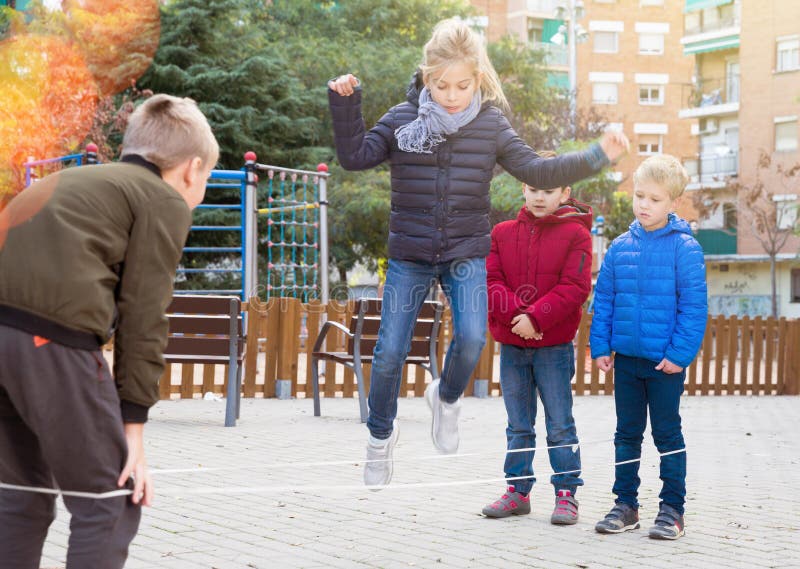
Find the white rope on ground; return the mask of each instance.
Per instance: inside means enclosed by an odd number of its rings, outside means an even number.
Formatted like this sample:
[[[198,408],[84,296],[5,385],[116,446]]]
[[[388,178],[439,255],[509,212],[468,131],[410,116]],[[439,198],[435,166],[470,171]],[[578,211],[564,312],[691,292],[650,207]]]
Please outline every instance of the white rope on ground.
[[[198,473],[240,470],[251,470],[284,468],[305,467],[332,466],[374,463],[391,461],[396,462],[411,462],[485,456],[493,455],[540,451],[571,447],[574,453],[578,447],[604,443],[613,442],[613,438],[570,444],[533,447],[495,451],[468,453],[427,455],[402,459],[379,459],[367,460],[363,459],[316,462],[292,462],[216,467],[201,467],[178,469],[150,469],[150,474],[155,475],[187,473]]]
[[[395,490],[441,487],[449,487],[512,481],[533,478],[534,474],[529,476],[511,477],[435,482],[430,482],[366,486],[362,484],[352,485],[333,485],[255,486],[201,487],[173,490],[168,489],[159,491],[160,496],[176,497],[192,495],[215,494],[252,494],[304,492],[336,491]],[[92,499],[105,499],[132,494],[131,490],[124,489],[100,493],[68,491],[57,489],[7,484],[0,482],[0,490],[9,490],[49,494]],[[370,461],[363,460],[347,461],[337,461],[327,464],[362,464],[368,462],[379,462],[387,459]],[[471,454],[437,455],[438,458],[453,458],[476,455],[481,455],[487,453],[473,453]],[[642,461],[642,457],[623,461],[615,462],[613,467]],[[660,457],[687,452],[685,448],[657,454]],[[574,470],[554,473],[553,475],[578,473],[582,470]],[[536,447],[525,449],[514,449],[513,453],[534,450]],[[543,447],[546,448],[559,448],[577,445],[560,445],[556,447]],[[186,469],[188,473],[193,469]]]

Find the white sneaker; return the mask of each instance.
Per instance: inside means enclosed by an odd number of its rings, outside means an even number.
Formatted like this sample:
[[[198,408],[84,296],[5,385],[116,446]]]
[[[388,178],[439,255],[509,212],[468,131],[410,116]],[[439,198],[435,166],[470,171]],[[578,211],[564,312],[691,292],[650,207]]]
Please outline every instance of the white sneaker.
[[[367,454],[364,472],[364,482],[366,486],[381,486],[388,485],[392,478],[393,472],[393,450],[399,437],[399,424],[396,419],[393,423],[393,429],[389,438],[385,439],[377,439],[370,434],[367,447]],[[382,488],[374,488],[374,490],[379,490]]]
[[[432,412],[432,423],[431,434],[434,445],[442,454],[453,454],[457,452],[459,444],[458,422],[461,405],[460,399],[453,403],[448,403],[441,400],[439,396],[439,389],[440,379],[431,382],[425,390],[425,398]]]

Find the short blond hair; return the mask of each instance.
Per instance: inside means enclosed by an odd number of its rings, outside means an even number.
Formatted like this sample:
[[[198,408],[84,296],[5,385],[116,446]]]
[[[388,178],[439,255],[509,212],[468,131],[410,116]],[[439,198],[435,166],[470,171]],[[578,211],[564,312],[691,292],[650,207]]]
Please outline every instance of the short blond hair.
[[[428,84],[433,74],[455,63],[465,63],[473,65],[476,75],[482,74],[481,91],[482,102],[490,102],[504,109],[508,109],[508,103],[503,91],[500,80],[488,56],[483,38],[469,27],[468,23],[456,18],[442,20],[435,26],[430,39],[424,46],[422,62],[420,66],[424,83]]]
[[[219,147],[206,118],[192,99],[176,97],[164,94],[158,94],[149,98],[131,114],[122,142],[123,148],[121,155],[139,155],[159,167],[162,171],[169,170],[189,159],[200,157],[204,166],[215,166],[219,157]]]
[[[681,163],[676,157],[666,154],[660,154],[649,157],[636,170],[633,177],[634,187],[644,182],[649,181],[665,188],[669,194],[672,200],[679,198],[683,193],[689,181],[689,177],[685,169]]]

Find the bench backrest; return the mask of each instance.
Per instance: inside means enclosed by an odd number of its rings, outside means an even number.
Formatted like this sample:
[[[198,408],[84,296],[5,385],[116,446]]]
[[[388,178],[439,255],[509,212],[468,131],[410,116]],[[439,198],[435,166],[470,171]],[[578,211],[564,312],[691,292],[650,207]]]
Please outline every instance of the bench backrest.
[[[354,336],[348,339],[347,349],[349,354],[354,354],[355,348],[355,339],[360,338],[359,348],[361,356],[372,356],[377,341],[381,320],[382,299],[357,299],[349,329]],[[431,340],[437,340],[444,306],[440,302],[427,301],[422,306],[414,328],[411,345],[408,356],[429,358],[431,354]]]
[[[168,344],[164,356],[167,363],[227,363],[223,360],[230,357],[230,339],[233,334],[238,340],[236,354],[237,359],[241,361],[244,349],[243,325],[241,311],[241,300],[237,297],[197,295],[175,295],[167,311],[169,322]]]

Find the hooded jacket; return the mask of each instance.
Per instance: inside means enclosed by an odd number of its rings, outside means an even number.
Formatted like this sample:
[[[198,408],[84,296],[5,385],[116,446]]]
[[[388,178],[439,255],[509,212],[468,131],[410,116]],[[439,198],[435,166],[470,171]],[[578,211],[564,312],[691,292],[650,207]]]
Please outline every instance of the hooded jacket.
[[[352,96],[341,96],[329,89],[329,98],[338,160],[346,170],[360,170],[372,168],[388,160],[391,167],[391,208],[389,232],[389,258],[430,263],[442,263],[461,258],[486,257],[490,249],[489,189],[495,165],[499,164],[516,178],[538,188],[560,187],[592,175],[609,163],[598,143],[583,151],[564,154],[553,159],[543,159],[521,140],[498,107],[484,104],[475,119],[435,147],[431,154],[400,151],[394,134],[397,128],[416,119],[422,82],[417,73],[408,89],[406,101],[390,109],[371,130],[367,131],[361,113],[362,90],[358,86]]]
[[[592,246],[590,232],[592,221],[592,208],[571,199],[550,215],[538,219],[523,206],[516,219],[500,223],[493,230],[491,236],[491,250],[487,260],[487,279],[489,295],[489,323],[491,332],[496,341],[522,347],[542,347],[562,344],[573,340],[581,318],[581,307],[588,297],[591,287]],[[523,313],[528,315],[537,331],[543,332],[542,340],[526,340],[511,332],[513,317]]]
[[[669,214],[666,227],[653,231],[645,231],[637,219],[631,224],[629,230],[613,241],[607,252],[597,281],[594,304],[594,313],[590,335],[592,358],[610,355],[612,351],[628,356],[643,358],[659,363],[664,358],[679,366],[686,368],[695,357],[703,339],[707,317],[707,290],[703,250],[693,236],[688,223],[674,214]]]

